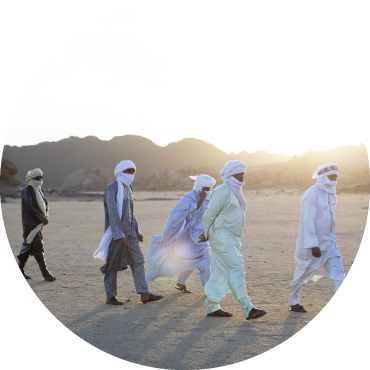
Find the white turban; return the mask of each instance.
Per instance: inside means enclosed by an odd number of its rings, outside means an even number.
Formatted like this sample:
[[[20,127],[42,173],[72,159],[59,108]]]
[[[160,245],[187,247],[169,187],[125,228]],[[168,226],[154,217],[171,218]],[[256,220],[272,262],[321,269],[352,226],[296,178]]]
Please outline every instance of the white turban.
[[[221,177],[225,184],[229,185],[238,199],[245,212],[247,208],[247,203],[244,196],[242,192],[242,187],[245,182],[239,182],[236,178],[232,176],[239,173],[243,173],[247,170],[247,166],[244,162],[235,160],[231,160],[225,163],[225,167],[220,171]]]
[[[134,168],[136,172],[136,167],[132,161],[128,160],[123,160],[125,161],[122,161],[117,165],[114,173],[116,177],[121,173],[127,169],[132,168]]]
[[[39,176],[43,176],[43,172],[39,168],[35,168],[35,169],[28,171],[26,175],[26,181],[28,182],[33,178]]]
[[[338,170],[338,166],[331,162],[327,164],[319,166],[315,171],[312,176],[312,178],[317,178],[325,175],[338,174],[339,168]]]
[[[318,178],[317,183],[316,185],[321,189],[331,194],[335,194],[336,190],[335,186],[338,182],[336,180],[332,181],[327,177],[327,175],[336,174],[338,174],[339,169],[338,168],[333,162],[326,164],[318,167],[315,171],[312,176],[312,178]]]
[[[247,166],[244,162],[235,160],[231,160],[227,162],[226,162],[225,166],[220,172],[222,179],[224,182],[233,175],[240,173],[245,173]]]
[[[201,191],[203,187],[208,187],[212,188],[216,183],[216,180],[210,176],[205,174],[202,174],[198,176],[190,176],[188,177],[194,180],[195,180],[194,187],[192,188],[196,191]]]

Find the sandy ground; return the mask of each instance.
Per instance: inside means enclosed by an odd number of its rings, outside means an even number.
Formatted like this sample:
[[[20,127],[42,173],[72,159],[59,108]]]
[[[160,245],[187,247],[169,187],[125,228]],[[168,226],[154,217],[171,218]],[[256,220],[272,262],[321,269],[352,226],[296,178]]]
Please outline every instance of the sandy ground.
[[[101,199],[52,197],[50,223],[44,229],[45,252],[48,267],[58,280],[52,283],[44,282],[33,258],[27,263],[26,272],[33,277],[28,284],[44,304],[62,323],[78,336],[100,349],[120,358],[140,364],[160,368],[187,369],[208,368],[239,362],[267,351],[292,336],[314,318],[333,296],[332,282],[327,279],[307,283],[303,289],[301,302],[309,312],[304,314],[289,312],[288,300],[289,286],[295,266],[293,258],[300,214],[300,193],[278,193],[270,191],[258,193],[252,192],[247,193],[248,209],[241,251],[244,256],[247,288],[254,305],[267,310],[268,314],[259,320],[246,321],[234,297],[230,293],[221,304],[223,309],[233,312],[233,318],[207,318],[204,309],[205,296],[196,270],[190,277],[187,284],[194,294],[183,294],[174,289],[178,276],[159,279],[149,284],[150,291],[166,297],[161,301],[143,305],[135,291],[130,269],[120,273],[118,279],[118,298],[131,300],[123,306],[106,305],[102,274],[98,268],[104,263],[91,257],[99,244],[104,231],[103,203]],[[350,270],[362,238],[369,208],[369,196],[364,194],[339,194],[336,215],[337,239],[346,273]],[[142,244],[143,253],[146,257],[152,235],[161,234],[170,211],[183,193],[154,193],[136,192],[135,213],[145,240]],[[9,241],[15,256],[19,253],[22,241],[20,200],[6,199],[10,202],[2,204],[3,217]]]

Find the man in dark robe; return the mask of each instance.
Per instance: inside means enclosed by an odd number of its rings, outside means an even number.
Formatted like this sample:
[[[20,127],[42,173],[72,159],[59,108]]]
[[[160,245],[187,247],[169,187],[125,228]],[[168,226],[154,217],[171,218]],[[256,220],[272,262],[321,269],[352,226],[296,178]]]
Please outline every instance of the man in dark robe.
[[[56,278],[52,276],[46,266],[44,254],[44,248],[42,232],[42,228],[49,223],[48,218],[49,212],[48,203],[45,197],[45,193],[41,186],[43,183],[43,174],[41,170],[37,168],[36,169],[29,171],[26,176],[26,180],[30,184],[22,190],[22,197],[21,201],[22,213],[23,235],[24,240],[20,254],[17,257],[19,262],[18,265],[23,275],[27,280],[32,278],[23,272],[25,265],[30,255],[33,255],[38,264],[41,272],[45,280],[50,282],[56,280]]]

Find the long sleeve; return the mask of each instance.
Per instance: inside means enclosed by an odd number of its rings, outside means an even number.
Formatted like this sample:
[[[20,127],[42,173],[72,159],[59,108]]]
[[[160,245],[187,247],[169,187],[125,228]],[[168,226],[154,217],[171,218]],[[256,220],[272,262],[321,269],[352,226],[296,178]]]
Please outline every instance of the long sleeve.
[[[40,223],[42,223],[43,222],[45,218],[43,214],[39,208],[33,205],[31,197],[29,193],[24,193],[22,197],[22,201],[30,215]]]
[[[205,213],[203,218],[204,232],[205,237],[208,238],[209,234],[209,230],[215,221],[216,218],[224,207],[225,204],[227,200],[227,195],[225,191],[216,188],[212,193],[211,196],[208,208]]]
[[[197,207],[197,203],[193,203],[189,209],[188,219],[191,220],[199,213],[201,206],[198,210]]]
[[[108,188],[106,194],[106,201],[107,209],[109,217],[109,221],[112,232],[113,240],[117,240],[120,239],[125,238],[125,236],[123,230],[122,222],[121,222],[117,208],[117,196],[113,188]]]
[[[304,248],[311,248],[319,247],[318,239],[316,234],[315,225],[316,212],[317,206],[315,197],[311,195],[305,198],[302,202],[302,218],[301,222],[303,222],[303,244]]]

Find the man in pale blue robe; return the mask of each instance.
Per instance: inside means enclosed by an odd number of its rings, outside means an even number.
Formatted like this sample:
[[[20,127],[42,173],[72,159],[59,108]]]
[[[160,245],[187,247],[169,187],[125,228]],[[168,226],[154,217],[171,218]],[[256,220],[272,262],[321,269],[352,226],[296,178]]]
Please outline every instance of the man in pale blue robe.
[[[169,216],[164,229],[163,235],[154,236],[149,248],[147,257],[148,261],[147,268],[147,280],[152,281],[159,277],[169,277],[175,274],[180,273],[177,284],[175,288],[185,293],[192,293],[186,286],[187,279],[195,269],[199,269],[200,279],[203,287],[209,279],[211,261],[210,246],[208,240],[198,244],[200,234],[204,233],[203,222],[203,216],[208,206],[211,189],[217,182],[211,177],[205,174],[198,176],[189,176],[196,180],[193,189],[182,198],[180,200],[172,210]]]
[[[244,174],[247,167],[242,161],[228,161],[221,173],[224,184],[220,185],[212,192],[209,206],[204,216],[204,234],[200,238],[201,242],[209,240],[212,250],[211,276],[205,287],[205,291],[207,298],[205,305],[207,316],[218,317],[231,317],[231,313],[221,310],[219,304],[225,297],[229,288],[232,293],[242,308],[243,313],[247,320],[256,319],[266,314],[266,312],[258,309],[253,306],[247,293],[245,279],[244,262],[242,254],[240,252],[243,228],[246,209],[247,204],[242,193],[242,187],[244,184]]]
[[[317,184],[309,188],[303,195],[301,199],[301,216],[299,229],[296,246],[295,256],[296,268],[291,286],[291,291],[289,297],[290,310],[296,312],[307,312],[301,304],[299,296],[304,283],[310,280],[315,282],[324,277],[332,279],[335,293],[338,290],[344,280],[344,270],[336,240],[335,233],[335,228],[334,213],[336,205],[336,191],[335,186],[337,182],[338,168],[334,163],[329,163],[321,166],[315,171],[312,177],[318,179]]]

